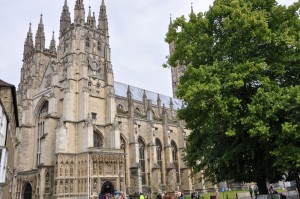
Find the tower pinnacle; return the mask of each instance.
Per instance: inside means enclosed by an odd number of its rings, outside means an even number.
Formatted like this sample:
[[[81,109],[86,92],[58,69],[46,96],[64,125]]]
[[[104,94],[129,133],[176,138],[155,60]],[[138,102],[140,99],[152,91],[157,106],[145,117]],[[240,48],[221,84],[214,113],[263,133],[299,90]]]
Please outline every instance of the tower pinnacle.
[[[25,56],[30,53],[33,49],[34,48],[33,45],[33,40],[32,36],[31,23],[29,23],[29,29],[27,33],[27,35],[24,46],[23,59],[25,59]]]
[[[35,39],[35,48],[38,50],[43,50],[45,47],[45,36],[44,29],[43,20],[43,16],[41,13],[40,18],[40,23],[38,24],[38,28]]]
[[[96,23],[94,14],[94,12],[92,17],[91,13],[91,6],[89,6],[89,11],[87,19],[88,26],[89,24],[92,28],[93,27],[97,24]]]
[[[70,25],[71,24],[71,20],[70,15],[69,8],[67,4],[67,0],[65,0],[63,8],[61,15],[60,22],[60,34],[63,34],[67,29]]]
[[[54,32],[53,30],[52,39],[50,43],[50,47],[49,48],[50,52],[55,53],[56,53],[56,44],[54,36]]]
[[[105,0],[102,0],[102,2],[100,8],[100,12],[98,22],[99,28],[101,31],[102,32],[107,36],[108,36],[108,24],[106,11],[106,7],[104,1]]]
[[[74,18],[75,24],[79,24],[83,25],[85,21],[85,11],[84,7],[83,0],[77,0],[75,5],[74,14]]]

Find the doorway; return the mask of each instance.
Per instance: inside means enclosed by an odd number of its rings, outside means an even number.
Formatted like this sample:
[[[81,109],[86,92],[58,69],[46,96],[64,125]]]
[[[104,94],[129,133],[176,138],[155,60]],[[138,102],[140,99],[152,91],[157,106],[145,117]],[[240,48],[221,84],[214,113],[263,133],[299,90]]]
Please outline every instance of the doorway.
[[[109,181],[106,181],[102,186],[101,190],[101,194],[104,194],[102,195],[107,194],[109,193],[112,194],[114,193],[114,188],[113,184]]]
[[[30,183],[27,183],[25,187],[24,194],[24,199],[32,199],[32,188]]]

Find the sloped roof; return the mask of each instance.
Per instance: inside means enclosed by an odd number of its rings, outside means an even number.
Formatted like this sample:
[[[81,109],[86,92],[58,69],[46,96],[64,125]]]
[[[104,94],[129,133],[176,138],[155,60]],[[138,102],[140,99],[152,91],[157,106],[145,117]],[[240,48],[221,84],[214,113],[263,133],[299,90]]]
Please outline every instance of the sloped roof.
[[[18,112],[17,103],[16,90],[15,86],[4,81],[0,79],[0,87],[10,87],[12,94],[13,100],[12,104],[13,102],[14,107],[14,111],[16,126],[19,127],[19,123]]]
[[[0,79],[0,87],[14,87],[14,85],[8,83]]]
[[[176,110],[180,109],[182,106],[182,100],[166,96],[161,94],[155,93],[151,91],[148,91],[144,89],[138,88],[133,86],[118,82],[114,82],[114,85],[115,95],[118,96],[122,97],[127,98],[127,94],[128,86],[129,86],[132,95],[132,99],[138,101],[143,101],[143,100],[144,91],[147,97],[147,99],[151,100],[153,105],[156,105],[158,96],[158,94],[161,100],[161,105],[163,106],[164,104],[166,108],[170,108],[170,100],[172,100],[173,104],[173,108]]]

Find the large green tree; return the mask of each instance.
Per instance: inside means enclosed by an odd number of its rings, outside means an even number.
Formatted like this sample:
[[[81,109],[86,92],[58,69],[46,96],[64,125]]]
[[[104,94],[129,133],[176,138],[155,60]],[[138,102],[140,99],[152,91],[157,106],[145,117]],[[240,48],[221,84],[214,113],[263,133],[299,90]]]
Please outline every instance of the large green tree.
[[[180,80],[177,96],[184,100],[185,106],[179,113],[179,117],[185,120],[188,128],[193,130],[187,139],[187,145],[184,159],[188,166],[192,167],[194,174],[203,170],[206,177],[213,182],[228,180],[251,182],[256,181],[261,193],[267,193],[266,181],[275,182],[282,179],[283,174],[287,172],[297,180],[299,191],[300,157],[300,26],[299,14],[300,0],[289,7],[280,5],[274,0],[216,0],[206,13],[191,13],[188,20],[183,17],[177,18],[171,26],[167,34],[166,41],[176,47],[168,60],[168,64],[172,66],[185,65],[187,70]]]

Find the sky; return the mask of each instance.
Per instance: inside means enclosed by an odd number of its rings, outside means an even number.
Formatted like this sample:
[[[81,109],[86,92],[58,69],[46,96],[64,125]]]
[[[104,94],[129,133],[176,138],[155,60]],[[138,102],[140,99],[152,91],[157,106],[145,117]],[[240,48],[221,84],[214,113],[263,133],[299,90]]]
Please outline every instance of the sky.
[[[168,44],[164,41],[170,20],[170,13],[172,16],[172,20],[183,15],[188,16],[191,11],[191,4],[193,5],[193,9],[195,13],[207,11],[214,0],[105,0],[107,10],[110,40],[111,56],[115,81],[120,82],[151,91],[169,96],[172,96],[171,72],[169,68],[163,68],[162,65],[166,62],[166,58],[169,54]],[[40,18],[40,14],[43,14],[43,20],[45,29],[46,43],[48,49],[53,31],[55,32],[56,43],[58,44],[58,40],[60,17],[64,0],[14,0],[6,1],[2,0],[0,8],[0,79],[17,86],[20,80],[20,70],[22,66],[22,59],[25,39],[27,34],[30,21],[32,24],[32,30],[35,35]],[[84,0],[84,3],[87,15],[89,5],[95,14],[97,19],[99,15],[101,0]],[[74,20],[74,5],[76,0],[68,0],[68,4],[72,21]],[[297,0],[277,0],[281,4],[289,5]]]

